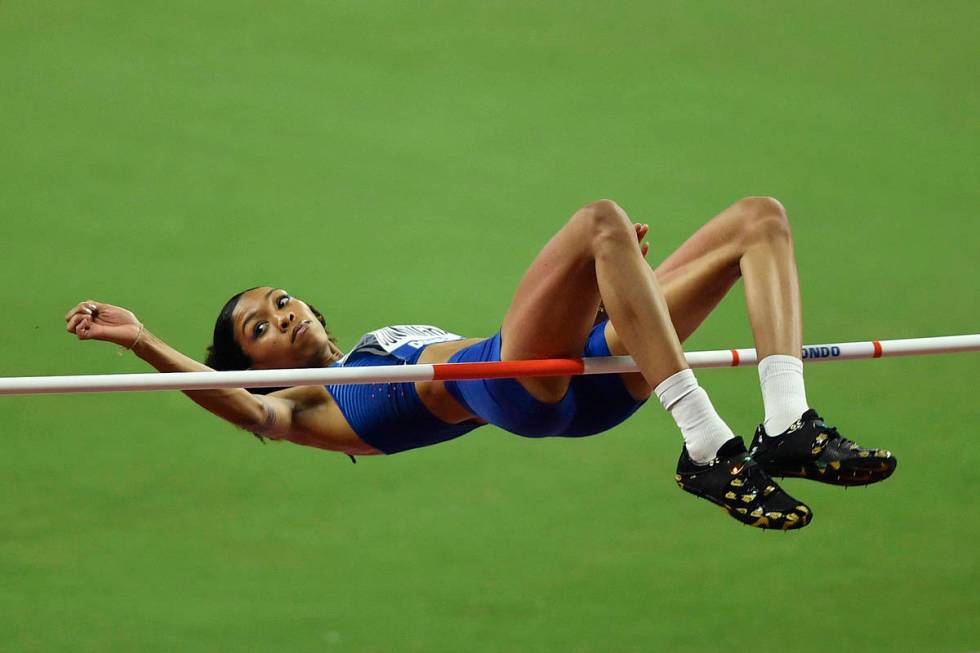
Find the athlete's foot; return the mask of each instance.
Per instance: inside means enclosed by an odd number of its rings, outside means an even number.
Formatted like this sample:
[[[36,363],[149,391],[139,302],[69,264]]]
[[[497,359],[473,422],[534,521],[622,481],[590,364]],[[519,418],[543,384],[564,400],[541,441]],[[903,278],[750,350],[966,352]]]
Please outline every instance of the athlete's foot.
[[[742,438],[735,437],[725,443],[712,461],[702,464],[695,463],[689,456],[686,447],[682,450],[675,479],[682,489],[721,506],[729,515],[745,524],[759,528],[788,530],[802,528],[812,520],[812,512],[807,506],[785,493],[746,451]]]
[[[757,428],[751,447],[752,456],[771,476],[786,477],[799,477],[831,484],[847,486],[865,485],[889,478],[898,462],[889,450],[864,448],[840,435],[836,428],[828,426],[813,409],[809,409],[785,433],[772,437],[767,435],[762,425]]]

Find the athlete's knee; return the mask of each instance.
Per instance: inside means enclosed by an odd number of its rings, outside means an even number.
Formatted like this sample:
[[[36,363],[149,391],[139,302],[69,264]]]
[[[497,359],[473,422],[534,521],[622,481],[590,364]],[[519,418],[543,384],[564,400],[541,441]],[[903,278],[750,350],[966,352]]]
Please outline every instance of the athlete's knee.
[[[600,216],[626,216],[625,210],[613,200],[607,199],[601,199],[588,204],[584,208]]]
[[[585,206],[576,213],[576,217],[583,225],[594,248],[616,248],[624,245],[631,246],[636,246],[636,235],[631,221],[627,213],[614,201],[606,199],[602,199]]]
[[[743,239],[752,242],[763,240],[787,240],[791,238],[791,233],[788,217],[784,206],[776,199],[772,197],[761,196],[744,198],[735,203],[734,207],[738,213]]]

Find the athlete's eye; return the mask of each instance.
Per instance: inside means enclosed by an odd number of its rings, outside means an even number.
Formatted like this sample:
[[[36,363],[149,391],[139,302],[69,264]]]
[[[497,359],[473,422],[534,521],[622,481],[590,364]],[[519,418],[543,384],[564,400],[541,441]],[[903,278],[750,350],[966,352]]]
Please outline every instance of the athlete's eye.
[[[256,338],[260,337],[265,331],[267,326],[267,322],[261,322],[256,324],[253,330],[253,337]]]
[[[278,308],[282,309],[288,302],[291,299],[289,295],[283,295],[278,298],[276,303]]]

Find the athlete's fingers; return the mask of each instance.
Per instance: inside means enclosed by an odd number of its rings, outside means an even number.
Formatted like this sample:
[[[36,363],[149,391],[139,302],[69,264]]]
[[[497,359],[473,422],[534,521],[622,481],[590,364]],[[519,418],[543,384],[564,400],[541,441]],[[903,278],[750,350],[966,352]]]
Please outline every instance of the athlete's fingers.
[[[91,310],[85,301],[74,306],[65,316],[65,320],[68,321],[75,315],[81,313],[91,313]]]
[[[641,247],[642,256],[646,256],[649,250],[649,243],[643,242],[649,230],[649,225],[644,223],[633,223],[638,242]]]
[[[68,323],[67,327],[67,331],[73,334],[82,320],[83,320],[84,316],[80,314],[77,314],[72,316]]]
[[[87,339],[89,330],[91,327],[91,322],[89,316],[83,316],[75,326],[75,335],[81,340]]]
[[[76,312],[69,315],[65,320],[69,322],[77,317],[80,317],[84,315],[90,315],[86,312],[81,310]]]
[[[80,338],[87,340],[91,339],[98,340],[103,340],[107,339],[107,333],[111,332],[111,329],[108,329],[103,325],[99,323],[93,318],[88,316],[84,316],[77,330]]]
[[[104,328],[87,318],[82,321],[77,331],[80,338],[85,340],[94,339],[100,339]]]

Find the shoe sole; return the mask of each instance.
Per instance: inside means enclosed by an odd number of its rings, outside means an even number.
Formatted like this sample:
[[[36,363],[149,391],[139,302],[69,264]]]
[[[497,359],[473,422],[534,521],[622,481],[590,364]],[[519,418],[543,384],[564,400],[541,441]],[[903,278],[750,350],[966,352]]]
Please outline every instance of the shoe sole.
[[[806,526],[812,521],[812,511],[804,505],[798,505],[793,512],[786,513],[776,512],[763,512],[760,507],[750,513],[746,508],[732,508],[723,502],[694,488],[690,488],[684,485],[683,478],[678,474],[675,479],[680,489],[719,506],[726,514],[747,526],[768,530],[779,530],[784,531],[797,530]]]
[[[802,478],[819,482],[846,487],[857,486],[865,486],[882,481],[890,477],[897,467],[897,460],[893,457],[882,457],[870,455],[865,457],[859,457],[827,463],[810,462],[798,467],[786,468],[760,462],[766,472],[773,476],[783,478]]]

